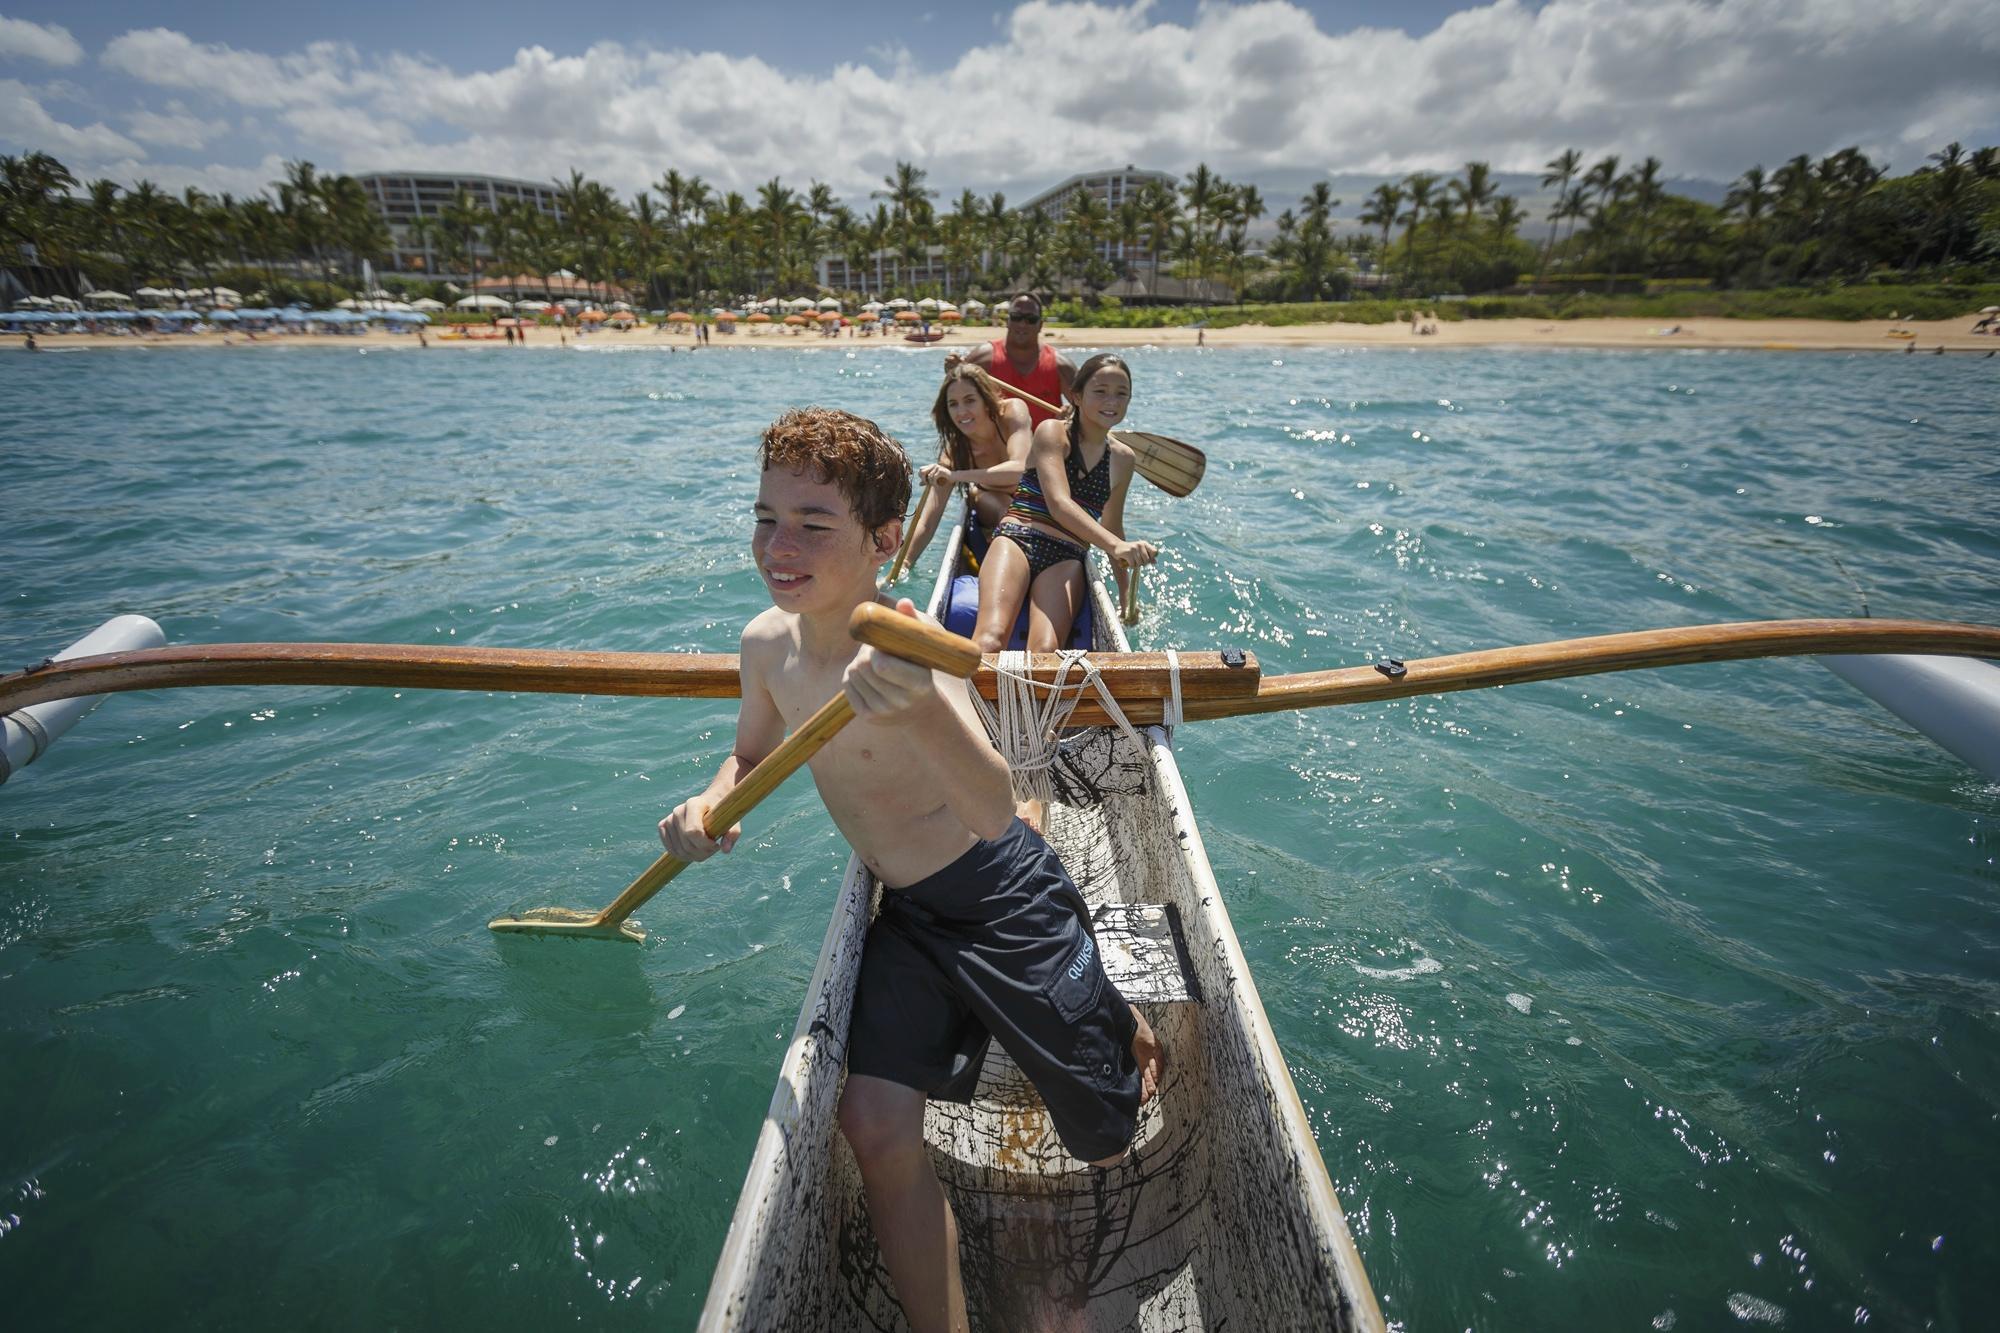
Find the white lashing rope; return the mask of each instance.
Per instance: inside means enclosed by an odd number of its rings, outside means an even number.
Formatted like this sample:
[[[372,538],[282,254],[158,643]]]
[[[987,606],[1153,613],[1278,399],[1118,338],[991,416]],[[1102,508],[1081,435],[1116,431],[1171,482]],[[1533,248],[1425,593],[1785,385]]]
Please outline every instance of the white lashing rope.
[[[1059,746],[1058,740],[1085,691],[1093,689],[1113,722],[1137,744],[1141,741],[1085,650],[1062,650],[1054,682],[1045,685],[1031,679],[1029,653],[1010,650],[997,655],[995,700],[991,705],[974,690],[971,697],[993,739],[1007,760],[1013,776],[1017,799],[1051,801],[1055,798],[1051,771]],[[1072,685],[1070,675],[1077,666],[1083,667],[1083,679]],[[1178,671],[1176,666],[1174,689],[1178,702]],[[1036,692],[1044,692],[1047,698],[1038,701]]]

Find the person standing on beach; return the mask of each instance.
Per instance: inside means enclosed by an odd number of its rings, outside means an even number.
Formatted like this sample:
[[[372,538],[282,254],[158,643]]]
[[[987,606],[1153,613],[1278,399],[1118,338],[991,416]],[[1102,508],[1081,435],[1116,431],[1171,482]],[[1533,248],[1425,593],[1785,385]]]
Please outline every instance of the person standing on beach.
[[[1051,404],[1061,404],[1074,378],[1075,368],[1066,358],[1042,342],[1043,307],[1039,299],[1029,292],[1014,296],[1007,307],[1006,337],[981,345],[964,354],[954,352],[946,356],[945,367],[947,374],[962,362],[976,366],[1003,383],[1023,390]],[[1031,404],[1029,409],[1033,426],[1058,416]]]

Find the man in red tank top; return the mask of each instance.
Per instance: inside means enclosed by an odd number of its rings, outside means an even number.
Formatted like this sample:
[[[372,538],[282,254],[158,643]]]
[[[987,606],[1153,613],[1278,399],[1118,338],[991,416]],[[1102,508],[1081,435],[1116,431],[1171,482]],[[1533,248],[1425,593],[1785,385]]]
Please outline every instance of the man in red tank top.
[[[947,370],[965,360],[987,371],[991,376],[1059,407],[1064,405],[1064,395],[1074,376],[1074,366],[1054,349],[1041,343],[1042,305],[1036,296],[1026,293],[1015,296],[1006,307],[1006,338],[981,345],[966,353],[950,353],[944,362]],[[1036,426],[1055,415],[1029,404],[1031,423]]]

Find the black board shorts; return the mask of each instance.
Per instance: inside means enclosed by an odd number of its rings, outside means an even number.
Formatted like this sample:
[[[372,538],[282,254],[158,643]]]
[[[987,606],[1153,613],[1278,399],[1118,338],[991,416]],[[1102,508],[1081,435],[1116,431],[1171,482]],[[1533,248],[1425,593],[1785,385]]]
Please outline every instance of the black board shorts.
[[[1017,818],[999,838],[978,843],[950,865],[903,890],[883,889],[880,910],[866,938],[850,1026],[847,1072],[881,1078],[953,1103],[971,1101],[989,1041],[996,1038],[1040,1093],[1065,1150],[1086,1162],[1123,1153],[1135,1133],[1142,1079],[1131,1049],[1136,1026],[1130,1007],[1104,972],[1083,898],[1042,836]]]

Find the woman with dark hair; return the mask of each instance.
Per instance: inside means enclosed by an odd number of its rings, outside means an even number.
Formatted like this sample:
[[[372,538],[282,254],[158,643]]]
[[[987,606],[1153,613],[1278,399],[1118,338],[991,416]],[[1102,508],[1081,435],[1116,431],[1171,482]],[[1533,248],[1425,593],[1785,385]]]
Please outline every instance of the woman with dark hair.
[[[965,547],[977,568],[1024,472],[1033,436],[1026,406],[1012,399],[1003,400],[980,372],[967,363],[949,368],[931,411],[941,445],[937,462],[921,468],[918,510],[906,560],[912,568],[938,528],[948,502],[949,488],[962,484],[970,487]]]
[[[1124,418],[1131,396],[1131,374],[1123,359],[1105,352],[1083,362],[1066,392],[1071,407],[1066,418],[1047,420],[1035,429],[1027,468],[981,566],[979,615],[973,637],[985,653],[1004,649],[1025,598],[1029,609],[1028,650],[1051,653],[1063,645],[1087,594],[1085,559],[1089,545],[1104,550],[1117,568],[1131,570],[1155,561],[1156,546],[1125,537],[1123,509],[1136,459],[1129,447],[1112,439],[1109,432]]]

